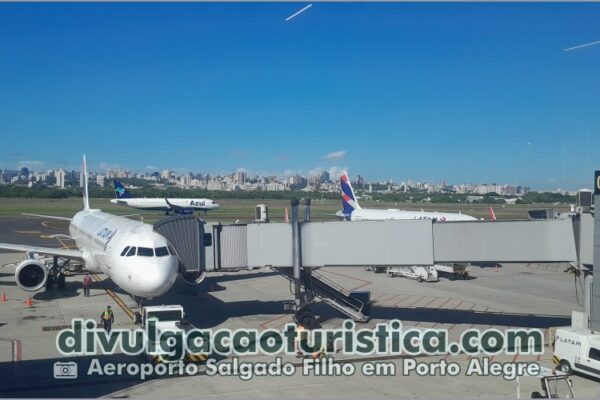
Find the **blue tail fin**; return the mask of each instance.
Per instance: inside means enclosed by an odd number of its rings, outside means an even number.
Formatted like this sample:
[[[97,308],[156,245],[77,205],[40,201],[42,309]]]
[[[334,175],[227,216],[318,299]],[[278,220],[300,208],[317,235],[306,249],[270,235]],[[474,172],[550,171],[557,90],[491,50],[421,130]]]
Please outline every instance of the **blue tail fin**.
[[[343,212],[345,216],[350,216],[353,211],[361,208],[358,203],[354,194],[351,184],[350,180],[346,172],[344,171],[340,178],[341,190],[343,208]]]
[[[118,180],[113,180],[115,192],[117,198],[129,198],[131,197],[130,193],[126,190],[122,183]]]

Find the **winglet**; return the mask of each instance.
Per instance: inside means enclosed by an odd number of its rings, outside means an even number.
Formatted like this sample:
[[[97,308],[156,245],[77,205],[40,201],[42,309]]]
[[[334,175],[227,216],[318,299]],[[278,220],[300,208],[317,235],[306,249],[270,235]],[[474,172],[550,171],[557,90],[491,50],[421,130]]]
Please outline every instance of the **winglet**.
[[[83,192],[83,204],[84,210],[89,210],[90,208],[89,204],[88,183],[87,165],[86,161],[86,157],[87,156],[83,155],[82,168],[81,176],[81,180]]]

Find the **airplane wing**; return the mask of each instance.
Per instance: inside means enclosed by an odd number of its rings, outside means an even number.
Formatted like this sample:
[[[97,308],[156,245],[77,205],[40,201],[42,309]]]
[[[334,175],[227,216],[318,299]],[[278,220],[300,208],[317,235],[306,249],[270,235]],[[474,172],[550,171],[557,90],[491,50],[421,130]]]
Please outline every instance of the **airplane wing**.
[[[189,214],[193,213],[193,208],[188,207],[184,207],[172,204],[166,197],[165,201],[170,209],[177,214]]]
[[[44,218],[59,220],[66,221],[71,221],[72,219],[73,218],[63,217],[53,216],[36,214],[26,213],[22,213],[22,215],[29,216]]]
[[[13,251],[18,252],[32,252],[52,256],[64,257],[72,259],[78,259],[82,260],[83,253],[79,250],[72,249],[56,248],[37,246],[23,245],[4,243],[0,243],[0,249]]]

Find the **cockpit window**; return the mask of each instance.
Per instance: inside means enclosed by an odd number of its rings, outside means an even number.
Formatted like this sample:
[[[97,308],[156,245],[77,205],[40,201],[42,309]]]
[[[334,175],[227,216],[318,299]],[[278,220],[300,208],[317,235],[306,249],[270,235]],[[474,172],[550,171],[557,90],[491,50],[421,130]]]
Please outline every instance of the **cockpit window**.
[[[152,257],[154,256],[154,250],[151,248],[139,247],[137,251],[137,255],[139,256]]]
[[[124,248],[120,255],[122,256],[126,256],[125,255],[130,248],[130,246],[128,246]]]
[[[127,257],[134,256],[136,253],[136,247],[130,247],[129,250],[126,255]]]
[[[155,253],[157,257],[159,257],[168,256],[169,254],[167,248],[168,247],[159,247],[155,249]]]

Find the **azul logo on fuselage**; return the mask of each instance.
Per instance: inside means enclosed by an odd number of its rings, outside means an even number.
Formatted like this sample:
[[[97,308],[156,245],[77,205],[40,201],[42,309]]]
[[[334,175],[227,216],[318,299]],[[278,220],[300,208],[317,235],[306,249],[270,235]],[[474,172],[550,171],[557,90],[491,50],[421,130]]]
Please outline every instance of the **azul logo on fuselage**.
[[[193,200],[190,201],[190,206],[206,206],[205,201]]]
[[[108,228],[104,228],[99,231],[98,231],[96,235],[98,239],[103,242],[105,248],[117,232],[117,230],[112,230]]]

